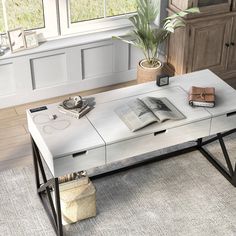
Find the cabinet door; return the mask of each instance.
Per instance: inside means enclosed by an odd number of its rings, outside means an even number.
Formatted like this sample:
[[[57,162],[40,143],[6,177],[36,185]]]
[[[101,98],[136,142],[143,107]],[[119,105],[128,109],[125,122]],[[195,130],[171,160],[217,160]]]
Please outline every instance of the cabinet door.
[[[209,15],[226,12],[230,12],[231,2],[233,0],[169,0],[169,8],[175,11],[176,12],[183,10],[185,10],[192,7],[199,7],[201,16],[205,15]],[[187,16],[186,17],[187,19],[192,18],[199,17],[199,14],[191,14]]]
[[[232,10],[235,11],[236,11],[236,0],[232,0]]]
[[[229,41],[230,34],[231,18],[218,18],[220,19],[206,21],[208,19],[193,24],[190,28],[190,35],[189,54],[188,67],[187,72],[195,71],[203,69],[210,69],[215,72],[220,72],[226,69],[226,64],[227,64],[226,60],[229,47],[226,46]]]
[[[226,69],[231,70],[236,70],[236,17],[233,17],[232,24],[231,38],[230,43],[229,55],[228,64],[228,68]]]

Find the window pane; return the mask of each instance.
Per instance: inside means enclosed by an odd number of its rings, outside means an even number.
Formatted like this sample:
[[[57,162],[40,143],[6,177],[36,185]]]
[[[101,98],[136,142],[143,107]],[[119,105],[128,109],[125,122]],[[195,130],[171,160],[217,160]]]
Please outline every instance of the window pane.
[[[127,13],[135,12],[137,9],[136,0],[106,0],[107,5],[106,8],[106,16],[112,16],[119,15]]]
[[[88,20],[100,18],[104,17],[104,13],[103,0],[70,0],[70,11],[71,23],[76,23],[76,22]]]
[[[5,31],[4,22],[3,15],[2,4],[0,1],[0,33],[1,33]]]
[[[30,29],[43,28],[44,26],[43,4],[42,0],[9,0],[7,1],[6,2],[6,7],[8,24],[8,28],[11,29],[22,27],[25,29]]]

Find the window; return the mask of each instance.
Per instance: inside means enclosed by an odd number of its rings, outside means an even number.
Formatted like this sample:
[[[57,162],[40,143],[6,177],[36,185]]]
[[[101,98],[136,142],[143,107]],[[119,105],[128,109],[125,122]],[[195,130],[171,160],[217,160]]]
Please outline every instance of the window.
[[[1,3],[0,4],[0,33],[3,32],[5,32],[5,29],[3,17],[3,7]]]
[[[106,0],[106,16],[113,16],[120,15],[124,14],[131,13],[135,12],[137,8],[135,0],[119,0],[121,1],[113,0]]]
[[[137,10],[136,0],[59,0],[60,23],[61,29],[61,34],[80,33],[85,33],[91,31],[98,31],[104,29],[112,29],[120,27],[121,25],[125,26],[129,25],[127,18],[123,15],[133,13]]]
[[[91,20],[96,19],[103,18],[104,15],[103,10],[104,12],[103,0],[71,0],[68,2],[70,9],[70,23],[76,23],[82,21]]]
[[[41,0],[2,0],[0,3],[0,32],[4,32],[7,30],[23,27],[24,30],[35,30],[39,35],[41,39],[48,37],[57,36],[58,34],[57,25],[57,21],[56,0],[45,1]]]
[[[92,31],[96,31],[109,28],[113,29],[128,24],[127,17],[123,17],[126,14],[132,13],[136,11],[136,0],[61,0],[0,0],[0,33],[13,29],[21,27],[25,30],[35,30],[40,36],[41,40],[46,38],[73,33],[78,33]]]
[[[69,4],[70,12],[70,22],[73,23],[89,20],[103,18],[107,17],[120,15],[135,12],[136,10],[136,1],[134,0],[119,0],[121,1],[113,0],[71,0],[67,3]]]
[[[7,0],[9,1],[5,1],[6,17],[6,23],[9,29],[13,29],[15,28],[22,27],[25,29],[31,29],[44,28],[45,26],[44,21],[43,4],[42,0],[26,1],[21,1]]]

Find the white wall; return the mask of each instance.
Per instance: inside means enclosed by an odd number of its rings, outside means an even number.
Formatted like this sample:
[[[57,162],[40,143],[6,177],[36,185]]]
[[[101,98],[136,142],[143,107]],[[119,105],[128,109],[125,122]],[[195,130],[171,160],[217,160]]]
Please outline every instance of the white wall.
[[[63,47],[59,49],[47,50],[41,50],[37,53],[25,54],[19,56],[6,58],[0,60],[0,108],[57,96],[65,94],[72,93],[127,81],[132,80],[136,78],[136,69],[137,63],[142,57],[141,53],[136,49],[120,41],[110,39],[97,42],[80,45],[75,45],[68,47]]]
[[[86,36],[74,37],[62,39],[57,42],[47,42],[39,47],[14,54],[10,54],[0,57],[0,108],[11,106],[76,92],[123,82],[136,79],[136,72],[137,62],[143,57],[139,50],[128,45],[120,41],[111,39],[111,35],[123,35],[128,30],[124,29],[124,32],[104,33],[99,33],[94,36]],[[161,7],[160,18],[163,19],[166,15],[167,0],[161,0]],[[165,47],[160,48],[163,52]]]

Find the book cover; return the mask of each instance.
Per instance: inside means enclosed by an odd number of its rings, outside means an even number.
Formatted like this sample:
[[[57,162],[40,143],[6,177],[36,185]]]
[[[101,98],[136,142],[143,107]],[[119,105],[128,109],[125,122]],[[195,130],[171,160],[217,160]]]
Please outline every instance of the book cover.
[[[192,106],[212,107],[216,106],[215,105],[215,88],[213,87],[200,87],[192,86],[190,89],[189,94],[189,98],[188,96],[189,102],[189,104]]]

